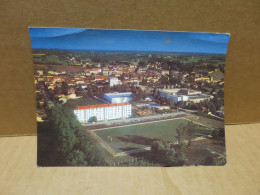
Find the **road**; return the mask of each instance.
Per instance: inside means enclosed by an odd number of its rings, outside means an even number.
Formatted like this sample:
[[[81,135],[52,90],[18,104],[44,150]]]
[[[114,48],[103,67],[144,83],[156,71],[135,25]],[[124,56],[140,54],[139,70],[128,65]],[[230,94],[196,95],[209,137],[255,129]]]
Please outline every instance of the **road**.
[[[40,81],[39,83],[40,89],[43,95],[45,100],[46,100],[48,108],[50,108],[54,106],[54,104],[51,99],[50,96],[49,92],[46,88],[43,82],[44,81]]]

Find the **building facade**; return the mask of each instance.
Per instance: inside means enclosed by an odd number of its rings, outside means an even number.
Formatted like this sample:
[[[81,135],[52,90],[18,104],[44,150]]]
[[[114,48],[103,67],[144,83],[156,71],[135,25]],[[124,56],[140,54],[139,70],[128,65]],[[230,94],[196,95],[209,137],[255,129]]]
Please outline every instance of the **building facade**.
[[[173,99],[175,103],[180,102],[178,101],[189,102],[198,103],[205,100],[208,100],[214,97],[211,95],[203,94],[199,91],[192,90],[188,89],[184,89],[174,88],[172,89],[161,89],[156,92],[160,95],[158,96],[161,97],[168,99]]]
[[[104,104],[87,106],[83,106],[75,107],[73,110],[75,114],[80,122],[89,122],[91,118],[95,116],[97,119],[97,121],[108,120],[114,119],[125,118],[131,117],[132,113],[132,106],[130,103],[124,102],[125,103],[111,104]]]
[[[104,98],[110,102],[111,103],[122,103],[129,102],[127,103],[131,102],[131,97],[132,93],[130,92],[124,92],[122,93],[106,93],[104,94]]]
[[[110,80],[109,81],[110,87],[111,87],[115,85],[118,85],[119,83],[119,81],[117,77],[112,77],[108,79]]]

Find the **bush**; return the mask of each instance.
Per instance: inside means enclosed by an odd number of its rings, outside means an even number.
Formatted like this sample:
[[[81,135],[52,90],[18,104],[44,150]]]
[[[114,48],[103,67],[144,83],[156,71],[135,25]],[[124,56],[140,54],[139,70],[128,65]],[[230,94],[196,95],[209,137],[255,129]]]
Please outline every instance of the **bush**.
[[[89,121],[90,123],[97,122],[97,118],[98,117],[94,116],[90,118]]]

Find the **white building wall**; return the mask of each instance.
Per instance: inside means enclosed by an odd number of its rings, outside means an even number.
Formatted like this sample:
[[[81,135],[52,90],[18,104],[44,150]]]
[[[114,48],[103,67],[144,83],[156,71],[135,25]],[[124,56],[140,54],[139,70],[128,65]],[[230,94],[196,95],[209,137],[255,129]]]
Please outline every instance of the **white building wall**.
[[[113,85],[118,85],[118,78],[110,78],[109,82],[110,80],[110,87],[115,86]]]
[[[91,117],[95,116],[97,117],[97,121],[108,120],[116,119],[121,118],[126,118],[131,117],[132,113],[132,106],[130,105],[121,105],[119,106],[113,106],[98,108],[94,108],[78,110],[74,110],[74,112],[80,122],[88,122]]]
[[[127,92],[126,93],[122,93],[110,94],[104,94],[104,98],[110,102],[111,103],[122,103],[129,102],[127,103],[131,102],[131,93]],[[129,96],[124,96],[126,94]]]
[[[189,99],[189,97],[184,95],[183,97],[182,95],[182,101],[188,101]]]
[[[119,97],[117,98],[109,98],[111,103],[120,103],[129,102],[132,100],[128,97]]]

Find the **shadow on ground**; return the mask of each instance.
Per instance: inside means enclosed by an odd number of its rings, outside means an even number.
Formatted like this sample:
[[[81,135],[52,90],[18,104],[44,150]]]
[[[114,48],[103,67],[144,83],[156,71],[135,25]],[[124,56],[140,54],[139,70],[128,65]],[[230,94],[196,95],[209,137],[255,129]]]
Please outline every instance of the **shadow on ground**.
[[[141,148],[133,147],[126,147],[124,148],[119,148],[119,150],[123,151],[127,151],[139,149]]]
[[[121,136],[115,137],[118,139],[123,142],[130,143],[138,144],[146,146],[150,146],[152,143],[153,142],[157,140],[160,140],[158,139],[153,139],[141,136],[133,135],[127,135],[125,136]]]

